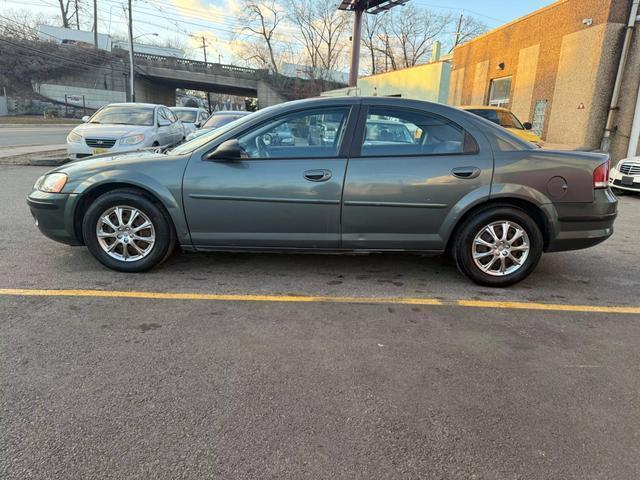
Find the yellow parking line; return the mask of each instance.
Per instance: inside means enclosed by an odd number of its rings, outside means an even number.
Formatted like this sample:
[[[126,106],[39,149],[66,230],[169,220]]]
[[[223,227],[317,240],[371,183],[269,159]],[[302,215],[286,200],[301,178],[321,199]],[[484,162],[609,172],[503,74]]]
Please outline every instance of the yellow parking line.
[[[362,304],[393,304],[443,306],[455,306],[469,308],[513,309],[570,312],[628,314],[640,314],[640,306],[634,307],[590,305],[568,305],[526,302],[481,301],[471,300],[453,300],[449,301],[432,298],[402,297],[368,297],[336,296],[284,295],[252,295],[228,294],[184,293],[129,291],[95,290],[28,289],[0,289],[0,296],[32,296],[65,297],[120,298],[174,300],[227,301],[250,302],[284,302],[307,303],[339,303]]]

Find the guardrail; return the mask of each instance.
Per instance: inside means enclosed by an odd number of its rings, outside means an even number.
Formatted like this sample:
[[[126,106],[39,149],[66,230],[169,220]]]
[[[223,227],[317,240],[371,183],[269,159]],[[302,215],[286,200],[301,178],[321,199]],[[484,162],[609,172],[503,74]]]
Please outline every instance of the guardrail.
[[[238,74],[255,78],[255,75],[263,71],[250,68],[217,63],[212,63],[181,58],[134,52],[135,61],[137,66],[162,67],[180,70],[216,74],[214,73],[222,74],[227,73]]]

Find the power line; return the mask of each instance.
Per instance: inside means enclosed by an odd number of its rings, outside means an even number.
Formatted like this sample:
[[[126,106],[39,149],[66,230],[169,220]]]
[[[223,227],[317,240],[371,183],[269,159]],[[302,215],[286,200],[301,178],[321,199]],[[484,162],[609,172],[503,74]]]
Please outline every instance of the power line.
[[[0,36],[0,42],[6,43],[23,50],[32,52],[47,58],[52,58],[64,61],[66,63],[60,66],[66,69],[84,72],[88,70],[77,67],[74,67],[74,64],[84,65],[89,67],[96,68],[107,66],[108,67],[110,66],[112,70],[125,73],[125,70],[113,66],[113,64],[109,65],[97,65],[63,57],[31,47],[12,42]]]

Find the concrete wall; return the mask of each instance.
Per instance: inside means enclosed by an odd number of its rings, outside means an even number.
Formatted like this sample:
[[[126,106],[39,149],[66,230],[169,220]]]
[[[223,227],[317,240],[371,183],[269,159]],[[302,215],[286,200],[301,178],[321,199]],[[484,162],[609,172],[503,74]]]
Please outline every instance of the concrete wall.
[[[271,84],[267,82],[259,80],[257,84],[257,95],[259,107],[263,108],[285,102],[288,100],[269,85]]]
[[[595,149],[599,147],[606,118],[606,114],[611,94],[610,86],[615,74],[615,62],[606,60],[614,58],[613,45],[617,44],[616,39],[620,38],[622,26],[614,24],[602,24],[564,36],[562,41],[553,97],[553,103],[549,118],[549,124],[546,139],[550,143],[567,145],[574,148]]]
[[[136,102],[152,103],[165,105],[170,107],[176,105],[176,88],[173,86],[158,82],[154,82],[144,78],[136,77],[135,84]]]
[[[520,50],[518,55],[517,74],[515,81],[512,86],[512,97],[511,110],[518,118],[527,119],[532,118],[531,112],[533,96],[540,47],[539,43]]]
[[[81,97],[84,96],[85,106],[92,109],[96,109],[108,103],[121,102],[126,101],[126,93],[122,91],[86,88],[74,86],[43,83],[34,86],[34,90],[38,93],[46,97],[59,102],[65,102],[65,95],[67,95],[67,103],[82,107],[83,105]]]
[[[400,97],[443,103],[447,103],[449,93],[450,75],[450,65],[448,61],[440,61],[405,69],[359,78],[357,85],[360,95],[367,96],[402,96]]]

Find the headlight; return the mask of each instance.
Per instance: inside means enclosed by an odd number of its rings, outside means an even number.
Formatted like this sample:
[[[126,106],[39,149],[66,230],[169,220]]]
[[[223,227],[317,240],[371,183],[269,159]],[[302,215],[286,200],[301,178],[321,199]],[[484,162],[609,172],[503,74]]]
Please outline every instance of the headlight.
[[[66,183],[68,178],[66,174],[62,173],[51,173],[53,174],[48,174],[41,177],[37,180],[34,186],[34,189],[50,193],[58,193],[62,190]]]
[[[68,134],[67,138],[67,142],[70,143],[80,143],[83,139],[83,137],[79,134],[73,131],[72,131]]]
[[[125,145],[130,145],[137,144],[143,141],[145,138],[144,134],[139,134],[130,136],[121,139],[120,144]]]

